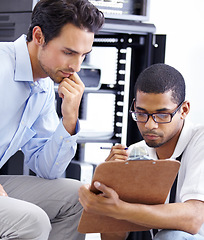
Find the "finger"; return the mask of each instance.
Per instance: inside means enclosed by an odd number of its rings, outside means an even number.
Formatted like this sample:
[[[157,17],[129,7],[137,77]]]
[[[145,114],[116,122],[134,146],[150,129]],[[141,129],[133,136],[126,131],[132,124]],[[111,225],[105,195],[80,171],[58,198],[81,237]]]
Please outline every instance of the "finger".
[[[79,197],[84,199],[88,199],[91,195],[95,195],[96,194],[92,194],[94,193],[90,191],[90,185],[88,184],[84,184],[86,185],[83,185],[79,188],[78,193]]]
[[[84,185],[80,187],[78,193],[79,197],[79,201],[83,207],[86,211],[90,211],[91,210],[93,206],[96,201],[97,195],[90,191],[90,185]]]
[[[105,161],[121,160],[127,160],[128,156],[129,156],[129,152],[127,148],[123,148],[117,149],[115,148],[111,150],[110,154]]]
[[[117,149],[126,149],[127,147],[125,145],[121,144],[117,144],[113,146],[112,145],[112,150]]]
[[[58,93],[61,98],[64,98],[65,95],[73,94],[74,95],[79,95],[81,96],[83,94],[85,87],[83,83],[79,84],[68,78],[65,78],[60,84],[58,88]]]
[[[7,193],[5,192],[4,192],[0,194],[2,196],[8,197]]]
[[[8,196],[2,185],[0,183],[0,196]]]
[[[80,95],[80,97],[81,97],[83,93],[82,91],[84,90],[77,89],[77,88],[76,84],[75,86],[71,84],[64,84],[58,87],[58,91],[59,97],[61,97],[63,100],[65,96],[76,96]]]
[[[60,98],[64,99],[64,97],[72,94],[76,94],[76,90],[72,87],[68,85],[67,86],[63,85],[58,87],[58,91],[59,97],[62,97]]]
[[[77,84],[75,82],[70,79],[66,78],[64,78],[62,82],[59,84],[58,91],[61,91],[59,90],[63,91],[63,89],[68,90],[70,92],[75,92],[79,90],[79,88]]]
[[[6,192],[5,192],[3,188],[0,192],[0,196],[8,196]]]
[[[76,83],[76,84],[83,85],[83,83],[78,74],[76,72],[72,74],[69,78],[70,79]]]
[[[118,155],[114,155],[110,158],[105,159],[105,162],[118,161],[126,161],[128,158],[128,156]]]
[[[87,194],[87,187],[84,185],[80,187],[78,191],[79,198],[80,202],[84,208],[84,204],[83,203],[85,198],[86,200]]]
[[[101,195],[107,198],[111,197],[111,195],[112,189],[97,181],[95,181],[94,184],[95,188],[102,192],[102,194]]]
[[[66,80],[70,80],[70,84],[72,84],[72,85],[81,89],[81,88],[84,89],[85,87],[84,83],[82,81],[77,73],[72,74],[69,78],[67,78],[63,79]]]
[[[89,190],[90,190],[90,184],[85,184],[84,187]]]
[[[65,83],[67,82],[68,84],[76,87],[77,86],[84,88],[85,87],[84,84],[77,73],[74,73],[67,78],[63,78],[63,79],[59,85],[60,86],[61,86]]]
[[[116,145],[111,148],[111,152],[116,153],[126,154],[125,155],[127,154],[128,147],[127,147],[124,145],[119,144],[117,145]]]
[[[128,149],[115,149],[117,150],[113,150],[111,153],[114,155],[121,155],[128,156]]]

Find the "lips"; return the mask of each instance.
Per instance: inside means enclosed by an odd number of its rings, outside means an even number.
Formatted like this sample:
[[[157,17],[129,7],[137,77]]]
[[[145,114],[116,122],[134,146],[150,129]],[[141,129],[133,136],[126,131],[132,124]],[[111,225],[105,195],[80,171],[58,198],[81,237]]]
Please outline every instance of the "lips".
[[[61,72],[64,78],[69,78],[72,74],[71,73],[67,73],[62,71]]]
[[[152,134],[144,134],[144,136],[143,137],[149,140],[154,141],[152,140],[156,140],[160,137],[158,135]]]

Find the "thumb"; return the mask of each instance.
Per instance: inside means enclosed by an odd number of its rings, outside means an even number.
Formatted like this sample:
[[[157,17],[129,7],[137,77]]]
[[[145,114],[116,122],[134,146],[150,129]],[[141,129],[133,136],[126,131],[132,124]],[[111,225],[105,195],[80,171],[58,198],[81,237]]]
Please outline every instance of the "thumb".
[[[109,188],[103,184],[97,181],[95,181],[94,184],[95,188],[99,190],[101,193],[102,191],[101,195],[105,197],[108,197],[110,195],[109,192]]]
[[[95,180],[94,185],[98,190],[102,190],[100,189],[101,187],[101,183],[97,181],[96,182]]]

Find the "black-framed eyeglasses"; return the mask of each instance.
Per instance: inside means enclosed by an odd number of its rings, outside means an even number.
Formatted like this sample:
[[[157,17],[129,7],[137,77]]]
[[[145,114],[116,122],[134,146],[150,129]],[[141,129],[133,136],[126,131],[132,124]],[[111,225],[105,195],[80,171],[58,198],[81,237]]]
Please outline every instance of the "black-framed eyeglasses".
[[[136,111],[134,111],[135,101],[135,99],[134,98],[130,107],[129,113],[131,114],[133,120],[137,122],[144,123],[146,123],[149,119],[150,115],[151,116],[155,123],[166,124],[164,123],[169,123],[173,120],[172,119],[177,112],[180,108],[182,105],[184,101],[181,102],[175,110],[174,112],[170,113],[152,113],[152,114]]]

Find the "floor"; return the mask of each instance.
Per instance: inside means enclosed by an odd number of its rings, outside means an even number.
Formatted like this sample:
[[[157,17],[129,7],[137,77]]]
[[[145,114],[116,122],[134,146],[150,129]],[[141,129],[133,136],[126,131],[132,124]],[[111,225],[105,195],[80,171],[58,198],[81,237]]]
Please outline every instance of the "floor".
[[[90,234],[86,234],[86,236],[85,240],[102,240],[100,238],[100,234],[96,233],[92,233]]]

